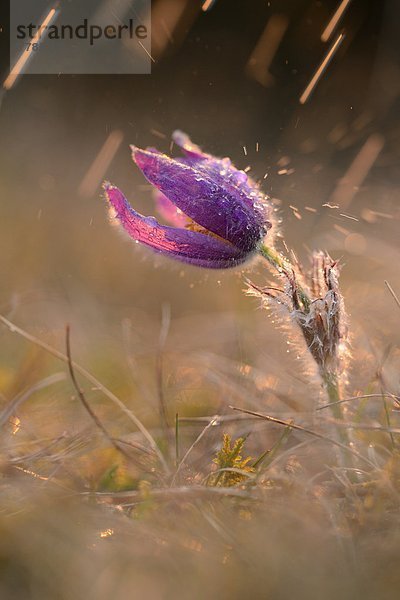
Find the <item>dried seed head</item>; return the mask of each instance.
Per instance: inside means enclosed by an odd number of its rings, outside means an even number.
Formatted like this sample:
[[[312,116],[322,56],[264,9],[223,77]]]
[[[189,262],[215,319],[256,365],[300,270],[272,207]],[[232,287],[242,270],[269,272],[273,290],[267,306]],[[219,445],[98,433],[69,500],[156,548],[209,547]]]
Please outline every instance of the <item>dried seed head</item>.
[[[296,310],[294,316],[300,326],[309,349],[320,369],[324,373],[339,373],[342,368],[342,344],[345,340],[346,336],[343,301],[339,287],[339,268],[337,262],[332,260],[328,254],[321,252],[313,252],[312,257],[312,268],[310,280],[310,286],[312,294],[308,312]]]
[[[343,359],[347,333],[343,302],[339,287],[339,265],[326,252],[312,252],[311,261],[311,269],[309,273],[305,273],[300,264],[296,261],[294,266],[286,262],[280,270],[280,275],[284,282],[284,289],[270,288],[260,288],[249,282],[249,293],[260,297],[268,304],[272,301],[284,307],[300,328],[309,350],[319,369],[321,375],[325,377],[330,374],[339,375],[343,370]]]

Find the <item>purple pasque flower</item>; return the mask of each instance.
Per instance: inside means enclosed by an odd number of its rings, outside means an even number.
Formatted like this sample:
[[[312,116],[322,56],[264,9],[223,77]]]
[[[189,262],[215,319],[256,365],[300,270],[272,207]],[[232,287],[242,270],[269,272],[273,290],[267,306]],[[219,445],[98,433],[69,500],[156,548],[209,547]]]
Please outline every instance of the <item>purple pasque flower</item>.
[[[186,134],[176,131],[173,135],[174,142],[184,150],[183,158],[174,159],[152,148],[144,150],[131,146],[133,158],[147,179],[156,189],[156,203],[159,213],[171,225],[162,225],[153,217],[145,217],[136,212],[119,189],[108,183],[104,184],[106,196],[112,207],[115,217],[132,238],[160,253],[193,265],[211,268],[228,268],[241,264],[257,251],[271,225],[268,219],[268,208],[266,197],[244,172],[236,169],[228,158],[220,159],[202,152],[200,148],[192,143]]]

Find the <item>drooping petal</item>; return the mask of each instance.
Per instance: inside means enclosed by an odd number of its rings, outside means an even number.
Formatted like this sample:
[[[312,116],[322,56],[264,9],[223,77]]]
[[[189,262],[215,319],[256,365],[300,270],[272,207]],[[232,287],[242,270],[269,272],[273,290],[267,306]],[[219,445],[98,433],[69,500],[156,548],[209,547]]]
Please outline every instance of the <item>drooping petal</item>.
[[[187,134],[179,130],[175,130],[172,135],[173,142],[182,149],[186,155],[194,159],[201,160],[206,158],[210,158],[210,156],[202,151],[200,147],[193,143],[190,138]]]
[[[189,230],[160,225],[154,217],[145,217],[136,212],[130,205],[120,190],[108,183],[104,183],[104,187],[107,198],[115,212],[115,216],[127,232],[133,239],[150,247],[161,254],[172,257],[193,265],[211,268],[226,268],[233,267],[245,261],[248,255],[229,243],[209,235]]]
[[[234,185],[226,186],[222,178],[216,180],[214,170],[204,166],[205,161],[197,161],[193,164],[186,164],[182,161],[172,159],[165,155],[132,147],[133,158],[148,180],[161,191],[179,208],[189,217],[206,229],[224,239],[229,241],[242,251],[249,252],[255,250],[267,231],[267,223],[264,214],[248,200],[244,192]]]
[[[179,209],[161,192],[155,188],[154,191],[154,198],[157,211],[162,218],[164,218],[167,223],[179,227],[185,227],[191,220]]]

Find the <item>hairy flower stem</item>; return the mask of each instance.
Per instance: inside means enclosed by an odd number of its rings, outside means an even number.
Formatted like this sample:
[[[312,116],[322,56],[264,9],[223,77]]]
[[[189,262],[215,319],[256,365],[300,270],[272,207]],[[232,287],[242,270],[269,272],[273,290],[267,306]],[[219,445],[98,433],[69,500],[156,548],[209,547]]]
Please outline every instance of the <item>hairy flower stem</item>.
[[[276,269],[277,271],[281,273],[283,269],[287,268],[288,264],[286,260],[281,257],[275,250],[263,244],[262,244],[259,249],[260,254],[268,261],[270,265]]]
[[[344,421],[343,411],[341,405],[337,403],[342,399],[341,394],[340,377],[334,373],[327,372],[321,374],[322,378],[330,403],[332,404],[330,408],[333,416],[338,422]],[[348,478],[351,483],[357,483],[358,479],[356,472],[354,470],[354,457],[348,455],[342,449],[337,449],[337,457],[339,466],[351,469],[348,472]],[[340,423],[336,428],[337,441],[346,446],[351,447],[351,443],[348,430],[340,426]]]
[[[320,321],[319,314],[317,319],[313,322],[313,312],[316,306],[315,302],[323,300],[317,296],[313,303],[308,292],[299,284],[298,269],[272,248],[262,244],[259,248],[260,253],[268,262],[271,267],[288,280],[290,289],[289,296],[294,299],[293,304],[293,313],[302,331],[310,353],[317,364],[320,375],[331,405],[332,416],[338,421],[343,421],[343,412],[340,404],[341,396],[340,376],[335,368],[327,368],[327,364],[334,357],[329,354],[332,350],[329,339],[334,334],[328,327],[327,347],[326,351],[321,353],[316,350],[315,339],[319,335],[318,325]],[[347,431],[338,425],[337,435],[341,443],[348,445],[350,440]],[[341,464],[346,465],[346,457],[342,457]]]
[[[334,418],[339,421],[343,421],[343,412],[340,404],[337,403],[342,399],[341,397],[340,382],[337,374],[327,372],[322,374],[322,379],[329,399],[331,404],[331,410]],[[349,439],[347,430],[340,427],[338,427],[338,434],[341,442],[348,445],[349,443]]]
[[[259,248],[259,252],[278,273],[282,275],[286,275],[288,277],[295,273],[295,269],[288,260],[284,258],[277,252],[272,248],[262,244]],[[302,303],[305,310],[308,311],[311,301],[308,295],[300,285],[297,286],[297,291],[299,298]]]

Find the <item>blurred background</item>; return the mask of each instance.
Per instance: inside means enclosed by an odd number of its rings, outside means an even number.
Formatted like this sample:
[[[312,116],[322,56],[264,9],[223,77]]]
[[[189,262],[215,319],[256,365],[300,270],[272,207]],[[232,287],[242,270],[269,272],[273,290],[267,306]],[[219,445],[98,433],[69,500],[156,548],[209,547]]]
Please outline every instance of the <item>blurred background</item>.
[[[346,395],[384,390],[399,394],[399,310],[385,280],[399,296],[400,140],[400,2],[392,0],[152,0],[152,75],[21,76],[9,85],[8,12],[1,8],[0,183],[0,313],[43,341],[64,352],[66,323],[71,325],[72,355],[144,422],[162,449],[166,446],[160,427],[160,404],[164,402],[170,426],[179,412],[181,453],[187,450],[208,421],[193,418],[217,413],[232,418],[231,404],[287,416],[299,422],[323,395],[318,380],[309,377],[304,346],[287,337],[282,322],[243,294],[243,274],[265,285],[271,276],[261,263],[226,272],[209,272],[167,261],[132,243],[110,225],[100,185],[105,177],[120,187],[140,213],[153,214],[152,190],[130,159],[129,143],[177,154],[169,136],[179,127],[208,152],[230,158],[263,186],[278,209],[285,244],[307,265],[310,249],[326,249],[343,264],[342,289],[349,314],[352,348]],[[0,331],[0,386],[1,420],[0,596],[8,599],[197,598],[398,598],[399,450],[386,434],[357,437],[382,474],[369,496],[360,484],[354,503],[342,504],[349,488],[332,468],[333,447],[294,433],[288,446],[281,448],[255,494],[266,494],[256,513],[248,501],[200,501],[189,487],[169,496],[164,474],[133,422],[94,384],[81,379],[87,401],[113,438],[122,439],[130,455],[120,454],[89,417],[68,377],[65,365],[2,325]],[[254,457],[282,443],[282,428],[244,420],[207,431],[182,470],[181,486],[203,483],[224,433],[249,434],[245,450]],[[356,418],[385,424],[381,396],[376,403],[357,404]],[[106,500],[87,498],[92,491],[108,493]],[[364,539],[351,534],[364,528]]]
[[[387,343],[399,340],[398,313],[384,280],[399,290],[400,65],[399,61],[400,5],[396,0],[214,0],[152,0],[152,75],[123,76],[22,76],[1,96],[0,227],[0,303],[3,313],[62,349],[65,323],[71,323],[75,357],[95,370],[110,386],[132,399],[131,390],[141,390],[137,374],[148,368],[148,381],[154,381],[154,356],[157,351],[163,306],[170,306],[171,320],[166,353],[174,358],[168,381],[167,397],[201,415],[206,407],[221,410],[227,399],[218,386],[244,365],[269,378],[268,388],[279,385],[285,395],[300,384],[288,372],[300,377],[304,367],[296,363],[297,348],[293,352],[258,308],[257,301],[244,298],[242,271],[211,273],[166,261],[131,243],[110,226],[100,184],[105,177],[120,187],[140,213],[153,214],[152,190],[130,159],[129,144],[157,146],[161,151],[176,153],[169,143],[172,130],[180,128],[208,152],[231,157],[237,166],[248,170],[279,207],[286,244],[306,263],[309,249],[324,248],[343,262],[343,288],[353,331],[358,331],[354,350],[370,352],[377,361]],[[7,397],[11,373],[24,359],[25,345],[4,331],[0,353]],[[3,82],[8,74],[7,14],[3,15],[1,36]],[[353,375],[365,384],[371,366],[368,362]],[[134,393],[144,416],[155,401],[144,402]],[[259,268],[258,281],[266,281],[267,273]],[[136,372],[130,363],[133,354],[139,362]],[[262,381],[260,396],[267,403]],[[211,376],[211,364],[218,373]]]

